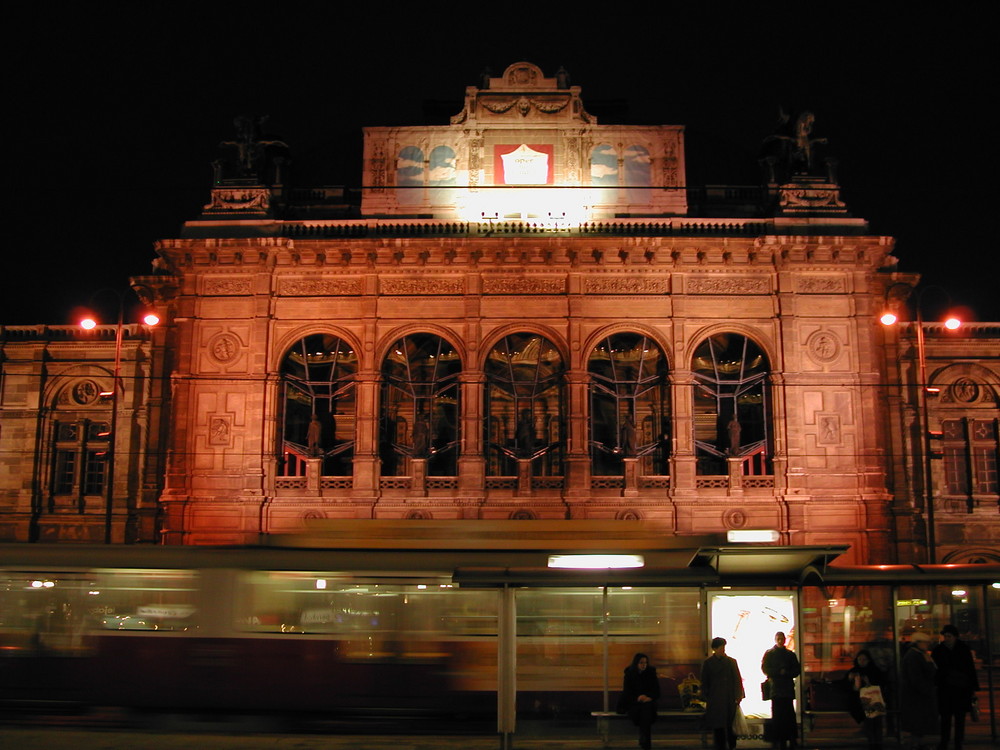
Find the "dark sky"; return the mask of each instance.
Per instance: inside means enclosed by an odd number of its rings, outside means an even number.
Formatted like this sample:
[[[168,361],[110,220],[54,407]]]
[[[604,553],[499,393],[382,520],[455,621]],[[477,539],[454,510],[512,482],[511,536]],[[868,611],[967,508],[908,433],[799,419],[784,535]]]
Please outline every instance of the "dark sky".
[[[269,129],[291,145],[295,184],[359,184],[362,125],[445,124],[486,65],[498,76],[512,61],[534,61],[550,76],[563,64],[593,110],[612,112],[601,123],[685,124],[689,184],[755,184],[757,147],[776,121],[779,106],[816,112],[815,135],[827,137],[840,157],[840,182],[852,213],[870,220],[873,233],[895,236],[902,270],[921,271],[927,282],[942,285],[980,320],[1000,320],[994,237],[998,140],[988,108],[997,98],[997,65],[987,26],[969,4],[952,4],[946,18],[905,3],[879,3],[874,10],[841,9],[854,4],[703,3],[700,11],[687,10],[687,3],[613,4],[591,13],[575,2],[493,6],[487,11],[454,3],[380,3],[370,11],[333,3],[292,3],[262,11],[249,4],[148,4],[92,3],[70,11],[42,11],[10,21],[6,63],[8,96],[6,233],[0,290],[0,324],[69,323],[70,311],[103,287],[125,288],[127,276],[149,272],[154,239],[174,236],[207,200],[216,143],[232,136],[236,113],[270,114]]]

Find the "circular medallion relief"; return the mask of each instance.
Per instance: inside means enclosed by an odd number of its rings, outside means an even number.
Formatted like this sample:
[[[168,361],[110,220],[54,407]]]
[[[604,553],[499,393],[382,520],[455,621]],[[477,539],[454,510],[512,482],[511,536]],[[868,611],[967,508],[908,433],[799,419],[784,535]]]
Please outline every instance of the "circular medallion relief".
[[[630,509],[619,512],[618,517],[617,515],[618,520],[641,520],[641,516],[637,511]]]
[[[837,337],[831,331],[819,330],[810,335],[807,341],[807,349],[813,359],[819,362],[832,362],[839,356],[841,347],[840,343]]]
[[[974,402],[979,397],[979,387],[974,381],[968,378],[959,378],[952,384],[950,388],[952,396],[955,401],[966,403]]]
[[[726,511],[723,515],[723,523],[726,528],[731,529],[740,529],[745,527],[747,523],[747,514],[741,509],[734,508]]]
[[[71,397],[74,403],[81,405],[88,405],[93,403],[98,399],[99,389],[95,382],[91,380],[81,380],[72,387],[71,393]]]
[[[212,338],[209,344],[209,351],[212,358],[220,362],[229,362],[235,358],[240,348],[239,340],[233,335],[229,333],[221,333]]]

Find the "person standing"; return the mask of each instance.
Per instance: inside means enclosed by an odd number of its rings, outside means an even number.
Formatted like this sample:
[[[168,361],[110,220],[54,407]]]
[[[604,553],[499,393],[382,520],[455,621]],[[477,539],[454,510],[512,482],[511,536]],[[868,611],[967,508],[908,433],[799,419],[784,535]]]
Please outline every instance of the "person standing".
[[[704,720],[704,728],[714,730],[714,745],[716,750],[733,750],[736,746],[736,735],[733,729],[733,724],[739,704],[745,696],[741,675],[736,660],[726,655],[725,650],[727,642],[725,638],[717,637],[711,641],[712,654],[703,664],[701,672],[702,694],[707,704]]]
[[[762,660],[761,669],[767,677],[770,688],[770,698],[772,706],[772,724],[774,732],[773,738],[778,748],[797,747],[797,726],[794,706],[795,694],[795,678],[801,673],[800,665],[796,655],[785,646],[786,635],[780,631],[775,634],[775,646],[764,653]]]
[[[648,656],[643,653],[636,653],[629,667],[624,670],[623,690],[619,700],[619,712],[627,713],[630,718],[639,729],[639,746],[645,750],[651,749],[651,725],[656,721],[656,702],[660,696],[660,688],[656,670],[650,665]]]
[[[938,729],[936,718],[938,714],[935,685],[937,668],[931,653],[931,635],[925,632],[917,631],[911,636],[911,645],[901,659],[901,714],[902,728],[911,734],[915,748],[928,747],[922,742],[925,735],[934,735]]]
[[[882,715],[868,717],[859,695],[863,688],[877,685],[881,689],[885,681],[885,675],[874,662],[870,653],[867,649],[863,649],[855,656],[853,667],[848,673],[847,677],[852,690],[851,716],[863,727],[870,750],[878,750],[882,749],[883,725],[883,719]]]
[[[972,653],[967,644],[960,640],[957,628],[950,624],[943,627],[941,631],[943,641],[932,650],[932,657],[937,668],[936,680],[941,738],[939,748],[943,750],[947,749],[952,727],[954,720],[954,750],[962,750],[964,738],[965,715],[971,711],[973,697],[979,686]]]

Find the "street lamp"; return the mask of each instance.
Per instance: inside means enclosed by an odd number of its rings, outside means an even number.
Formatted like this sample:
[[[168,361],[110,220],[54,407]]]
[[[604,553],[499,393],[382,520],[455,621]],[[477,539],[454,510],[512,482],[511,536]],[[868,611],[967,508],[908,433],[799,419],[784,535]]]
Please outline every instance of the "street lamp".
[[[112,544],[112,526],[117,433],[118,396],[121,384],[120,379],[121,355],[124,327],[125,292],[107,287],[98,291],[91,297],[91,305],[99,295],[109,292],[117,296],[118,302],[118,312],[115,333],[115,348],[112,385],[110,392],[102,392],[100,396],[110,401],[111,411],[108,450],[106,454],[105,519],[104,544]],[[98,326],[97,318],[89,315],[81,319],[80,326],[86,330],[93,330]],[[154,312],[143,315],[143,322],[150,327],[159,324],[159,318]]]
[[[896,324],[899,319],[898,313],[912,293],[916,291],[914,303],[916,342],[917,346],[919,407],[921,418],[921,447],[923,451],[923,490],[927,519],[928,562],[932,564],[936,564],[936,535],[933,494],[931,479],[931,462],[932,458],[931,439],[941,434],[931,432],[929,419],[928,398],[939,394],[940,388],[930,385],[927,376],[924,324],[921,306],[924,294],[933,289],[945,293],[950,305],[951,299],[946,290],[936,285],[927,286],[916,290],[910,284],[899,282],[887,287],[885,294],[886,308],[880,318],[882,325],[889,326]],[[961,327],[960,318],[949,314],[942,322],[946,329],[953,331]],[[894,297],[891,292],[898,287],[907,289]]]

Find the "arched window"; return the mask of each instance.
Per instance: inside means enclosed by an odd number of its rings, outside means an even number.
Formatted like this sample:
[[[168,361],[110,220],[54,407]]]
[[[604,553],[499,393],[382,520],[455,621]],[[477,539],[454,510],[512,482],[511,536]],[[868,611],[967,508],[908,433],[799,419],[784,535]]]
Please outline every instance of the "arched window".
[[[739,457],[743,459],[745,473],[770,474],[772,449],[770,393],[768,384],[769,364],[766,356],[757,344],[743,335],[731,333],[713,335],[700,344],[693,357],[692,368],[696,383],[694,398],[694,429],[699,474],[727,474],[726,458]]]
[[[322,476],[351,476],[355,437],[355,379],[358,367],[358,358],[350,345],[338,337],[326,334],[312,334],[301,339],[285,354],[281,367],[284,409],[281,440],[281,474],[291,476],[304,474],[304,458],[322,458]]]
[[[460,417],[458,379],[462,366],[459,355],[453,346],[439,336],[424,333],[402,337],[390,349],[382,365],[380,444],[381,472],[383,476],[404,476],[409,474],[409,459],[426,459],[428,476],[456,476]]]
[[[652,183],[651,174],[651,163],[649,152],[643,146],[633,145],[624,150],[624,169],[625,185],[627,186],[626,197],[627,202],[633,204],[648,204],[651,200],[649,187]]]
[[[617,189],[619,185],[619,172],[617,155],[613,147],[608,144],[599,144],[592,149],[591,156],[591,185],[602,189],[594,191],[594,203],[617,203]]]
[[[82,378],[61,390],[53,405],[51,426],[53,442],[52,447],[51,508],[75,507],[81,512],[86,509],[86,497],[99,497],[105,494],[111,435],[108,391],[94,379]],[[118,445],[118,451],[121,456],[126,447]],[[119,424],[119,432],[124,433],[125,425]]]
[[[397,203],[401,205],[415,205],[423,202],[423,192],[425,167],[423,151],[419,148],[414,146],[406,146],[400,150],[396,165]]]
[[[453,205],[455,200],[455,192],[452,188],[457,184],[456,175],[456,159],[454,150],[448,146],[438,146],[431,151],[429,164],[428,181],[430,188],[430,200],[433,205]]]
[[[590,437],[592,473],[596,476],[623,476],[623,457],[640,458],[640,472],[645,475],[667,475],[669,427],[669,390],[667,384],[667,360],[659,347],[646,336],[636,333],[616,333],[601,341],[592,352],[588,361],[588,370],[590,374]]]
[[[493,346],[485,364],[486,388],[486,416],[487,474],[494,476],[517,476],[517,460],[531,460],[533,476],[561,476],[563,456],[563,363],[558,349],[546,338],[532,332],[507,335]]]

